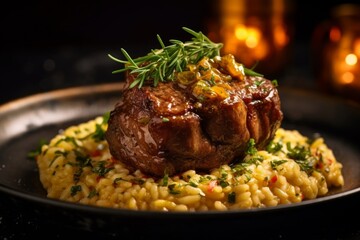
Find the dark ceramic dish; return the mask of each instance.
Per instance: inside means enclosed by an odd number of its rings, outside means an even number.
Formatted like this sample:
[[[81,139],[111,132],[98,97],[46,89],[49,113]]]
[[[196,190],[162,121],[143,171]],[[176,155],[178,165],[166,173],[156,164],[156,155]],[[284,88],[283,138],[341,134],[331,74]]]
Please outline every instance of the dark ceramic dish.
[[[109,235],[118,233],[131,234],[140,234],[144,239],[153,234],[157,236],[185,236],[191,232],[196,232],[203,237],[208,231],[220,233],[228,229],[242,231],[252,229],[273,229],[277,226],[294,227],[307,221],[307,224],[323,221],[329,218],[342,218],[344,210],[355,215],[359,208],[349,205],[351,199],[360,195],[360,150],[358,137],[360,136],[360,107],[356,104],[350,103],[343,100],[301,90],[279,88],[282,101],[282,108],[285,116],[282,127],[288,129],[297,129],[303,134],[310,137],[314,134],[319,134],[323,136],[326,142],[333,150],[336,157],[343,165],[343,173],[345,181],[345,187],[331,190],[327,196],[294,204],[258,209],[225,211],[227,212],[198,212],[176,213],[145,211],[137,211],[101,208],[58,201],[46,198],[46,194],[39,181],[38,172],[35,162],[27,157],[28,153],[37,148],[40,140],[49,140],[61,129],[91,119],[112,109],[115,103],[121,94],[122,84],[105,84],[94,86],[71,88],[27,97],[0,106],[0,192],[7,196],[20,206],[24,204],[31,207],[35,213],[46,218],[51,222],[76,229],[82,229],[86,231],[99,231]],[[356,209],[355,213],[351,213],[352,209]]]

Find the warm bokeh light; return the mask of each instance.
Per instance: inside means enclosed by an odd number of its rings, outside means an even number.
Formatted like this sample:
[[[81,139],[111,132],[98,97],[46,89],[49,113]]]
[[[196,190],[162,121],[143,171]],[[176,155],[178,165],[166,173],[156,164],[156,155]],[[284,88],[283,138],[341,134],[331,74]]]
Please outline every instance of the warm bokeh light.
[[[336,42],[340,40],[341,36],[341,32],[339,28],[337,27],[333,27],[330,29],[329,36],[330,40],[334,42]]]
[[[287,34],[286,33],[285,27],[281,25],[277,26],[276,26],[273,31],[274,31],[274,41],[277,48],[281,48],[286,46],[288,44],[289,40],[289,38]]]
[[[354,49],[354,53],[356,56],[360,56],[360,37],[357,37],[354,41],[353,46]]]
[[[269,53],[269,46],[268,39],[266,39],[259,28],[252,26],[248,26],[244,24],[236,24],[233,31],[229,31],[230,28],[222,28],[222,33],[224,45],[223,50],[225,54],[229,53],[233,54],[238,57],[241,56],[245,57],[245,59],[240,59],[243,63],[250,66],[254,64],[258,60],[264,59]]]
[[[259,43],[260,38],[261,40],[261,34],[259,30],[255,28],[249,28],[248,31],[248,35],[245,41],[245,45],[249,48],[255,48]]]
[[[351,53],[351,54],[346,55],[345,60],[346,64],[352,66],[353,66],[357,63],[357,59],[358,60],[356,55]]]
[[[245,43],[245,45],[249,48],[254,48],[258,45],[260,40],[262,37],[260,30],[254,27],[248,27],[242,24],[238,24],[235,29],[235,35],[238,40]]]
[[[244,41],[247,37],[248,36],[248,32],[246,26],[242,24],[238,24],[235,29],[235,34],[236,38],[240,41]]]
[[[322,90],[332,93],[335,93],[350,99],[355,99],[360,101],[360,63],[359,59],[360,55],[360,21],[360,5],[344,4],[333,9],[332,14],[332,19],[329,19],[319,24],[314,33],[313,44],[314,56],[316,59],[316,75],[318,83]]]
[[[219,14],[218,23],[209,33],[209,37],[218,42],[222,42],[224,45],[222,49],[222,54],[232,54],[236,57],[238,61],[248,67],[254,66],[255,64],[259,63],[258,67],[263,68],[260,70],[265,74],[269,74],[278,71],[284,67],[287,55],[286,51],[291,39],[289,27],[291,23],[286,20],[288,7],[286,0],[220,0],[216,8]]]
[[[358,59],[356,55],[352,53],[350,53],[346,50],[341,50],[339,49],[338,53],[339,55],[333,59],[333,64],[332,68],[333,68],[334,83],[339,87],[352,84],[356,81],[358,69],[357,70],[357,65]]]
[[[344,84],[351,84],[354,80],[355,77],[353,73],[351,72],[344,72],[341,76],[341,82]]]

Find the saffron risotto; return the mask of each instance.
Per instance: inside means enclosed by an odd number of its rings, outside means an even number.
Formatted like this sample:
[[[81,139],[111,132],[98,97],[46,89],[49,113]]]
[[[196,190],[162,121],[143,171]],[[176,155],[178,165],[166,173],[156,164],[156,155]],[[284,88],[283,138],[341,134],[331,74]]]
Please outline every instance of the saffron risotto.
[[[123,209],[171,211],[201,211],[260,208],[300,202],[309,199],[313,199],[326,195],[331,187],[340,187],[344,185],[344,181],[342,173],[342,164],[336,160],[332,150],[326,145],[323,138],[319,137],[311,140],[295,130],[278,129],[274,138],[265,150],[256,150],[253,142],[249,141],[246,158],[232,165],[223,165],[207,173],[203,173],[190,170],[174,176],[166,176],[158,179],[147,176],[138,171],[130,172],[125,165],[111,156],[104,136],[107,126],[106,116],[103,115],[60,131],[48,144],[43,145],[37,159],[40,180],[47,193],[47,197],[81,204]]]

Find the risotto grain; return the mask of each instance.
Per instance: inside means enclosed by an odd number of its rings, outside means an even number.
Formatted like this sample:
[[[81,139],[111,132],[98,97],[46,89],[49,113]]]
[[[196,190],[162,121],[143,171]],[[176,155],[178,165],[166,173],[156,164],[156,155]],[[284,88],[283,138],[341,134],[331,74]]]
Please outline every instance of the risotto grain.
[[[176,211],[196,211],[259,208],[294,203],[327,195],[330,187],[340,187],[344,185],[344,180],[342,174],[342,164],[337,161],[331,149],[325,144],[324,139],[320,137],[314,140],[310,140],[295,130],[278,129],[274,138],[265,150],[258,151],[250,141],[248,147],[248,153],[244,159],[232,165],[223,165],[207,173],[198,172],[190,170],[178,175],[170,177],[165,174],[163,178],[157,179],[144,175],[139,171],[131,172],[120,162],[110,155],[107,142],[103,139],[107,124],[102,115],[94,119],[66,129],[57,135],[47,144],[42,146],[41,152],[37,157],[37,162],[41,183],[46,190],[48,197],[82,204],[124,209],[143,210]]]

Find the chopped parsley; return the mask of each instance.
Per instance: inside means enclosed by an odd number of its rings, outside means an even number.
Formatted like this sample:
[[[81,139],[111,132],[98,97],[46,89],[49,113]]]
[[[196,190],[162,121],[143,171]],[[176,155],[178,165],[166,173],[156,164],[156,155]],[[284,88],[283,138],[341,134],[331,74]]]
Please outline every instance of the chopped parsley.
[[[105,161],[99,161],[97,164],[97,165],[92,168],[92,172],[96,173],[101,177],[106,176],[104,175],[113,169],[115,168],[107,166],[106,167],[107,162]]]
[[[292,159],[294,159],[299,166],[300,166],[301,170],[307,172],[305,173],[310,174],[313,172],[316,160],[316,158],[311,155],[310,149],[305,147],[306,146],[297,145],[293,148],[289,142],[286,144],[288,152],[287,156]]]
[[[63,137],[65,138],[62,138],[55,143],[54,145],[57,146],[62,142],[65,142],[72,143],[74,146],[79,147],[78,143],[76,142],[76,138],[67,136]]]
[[[103,124],[107,124],[110,117],[110,112],[105,112],[102,117],[103,117],[102,125]]]
[[[263,160],[263,157],[261,156],[251,156],[253,157],[244,160],[246,163],[251,164],[259,165]]]
[[[247,163],[240,163],[235,165],[232,168],[232,172],[233,172],[235,176],[240,176],[246,174],[251,174],[252,172],[251,170],[246,167],[250,165]]]
[[[268,151],[270,153],[275,153],[281,150],[283,146],[281,142],[277,142],[271,141],[270,142],[266,147],[266,151]]]
[[[189,185],[193,187],[198,187],[198,184],[192,181],[189,181]]]
[[[177,189],[176,188],[177,185],[175,184],[170,184],[172,185],[168,185],[168,189],[170,194],[176,195],[181,193],[181,191]]]
[[[277,167],[282,164],[288,161],[286,160],[272,160],[274,161],[270,161],[271,168],[274,170],[276,170]]]
[[[47,144],[47,141],[43,139],[41,139],[38,144],[37,148],[29,152],[28,151],[27,157],[30,159],[35,159],[36,161],[36,157],[41,153],[42,146]]]
[[[105,131],[102,126],[102,124],[96,124],[96,128],[94,132],[90,135],[96,142],[99,142],[105,140]]]
[[[97,189],[92,189],[89,193],[87,197],[90,198],[91,198],[99,194],[96,190]]]
[[[56,150],[54,153],[55,155],[51,162],[49,163],[49,167],[52,166],[52,165],[56,159],[60,156],[64,156],[65,159],[68,154],[69,153],[65,151],[63,152],[59,150]]]
[[[219,185],[223,188],[224,188],[230,185],[226,180],[222,179],[219,180]]]
[[[130,180],[124,179],[120,177],[119,178],[115,178],[113,182],[116,185],[119,181],[123,181],[130,182],[133,184],[136,184],[141,185],[145,183],[145,180],[140,178],[134,178]]]
[[[236,193],[234,192],[230,192],[228,195],[228,202],[231,203],[235,203],[236,201]]]
[[[247,147],[245,153],[249,155],[255,155],[257,151],[256,146],[255,148],[255,144],[256,144],[254,139],[252,138],[250,138],[247,144]]]
[[[164,186],[168,186],[168,181],[169,177],[167,172],[165,170],[164,177],[163,176],[162,181],[161,185]]]
[[[169,118],[165,117],[162,117],[162,122],[169,122],[170,121]]]
[[[70,190],[71,194],[71,196],[75,196],[76,194],[82,190],[82,189],[81,185],[73,185]]]

